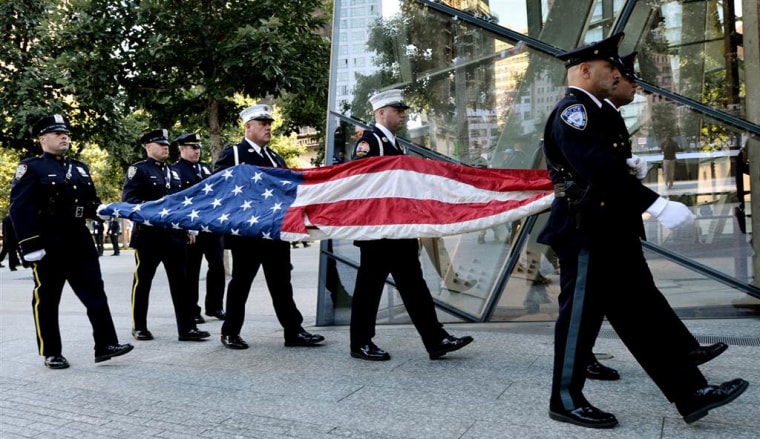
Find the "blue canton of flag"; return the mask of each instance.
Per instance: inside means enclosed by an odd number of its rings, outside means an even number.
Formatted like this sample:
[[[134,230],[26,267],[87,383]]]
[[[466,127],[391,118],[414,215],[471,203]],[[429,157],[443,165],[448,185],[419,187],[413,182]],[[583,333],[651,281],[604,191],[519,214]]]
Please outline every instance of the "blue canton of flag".
[[[101,206],[98,213],[102,217],[112,216],[129,219],[148,226],[211,232],[221,234],[242,235],[268,239],[279,239],[283,220],[288,209],[295,199],[298,187],[303,177],[301,172],[282,168],[265,168],[246,165],[238,165],[213,175],[193,186],[182,191],[157,200],[138,204],[119,202]]]

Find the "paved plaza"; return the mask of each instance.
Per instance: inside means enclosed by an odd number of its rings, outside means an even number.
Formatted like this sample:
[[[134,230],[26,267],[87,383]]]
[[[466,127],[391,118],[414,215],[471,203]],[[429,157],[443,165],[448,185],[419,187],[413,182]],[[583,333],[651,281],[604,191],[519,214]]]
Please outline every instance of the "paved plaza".
[[[690,426],[684,422],[606,325],[594,351],[612,354],[604,363],[619,370],[623,378],[616,382],[587,382],[586,395],[597,407],[616,414],[621,424],[613,430],[593,430],[551,421],[547,415],[553,351],[552,323],[446,324],[453,335],[473,335],[475,343],[438,361],[430,361],[412,325],[378,326],[376,344],[392,353],[392,361],[373,363],[349,358],[348,326],[315,327],[319,244],[293,250],[295,298],[305,318],[305,329],[327,337],[323,347],[286,348],[261,273],[257,277],[248,302],[246,321],[241,335],[252,347],[243,351],[226,350],[219,341],[221,322],[212,318],[199,327],[213,334],[204,342],[179,342],[165,276],[160,268],[151,295],[148,325],[156,340],[135,342],[130,335],[130,292],[134,262],[131,250],[112,258],[109,251],[100,259],[112,312],[121,342],[136,345],[131,354],[94,364],[91,330],[84,308],[67,285],[59,311],[64,353],[72,367],[64,370],[47,370],[37,354],[31,306],[32,271],[0,269],[0,438],[142,438],[383,439],[580,438],[760,438],[760,321],[755,318],[724,320],[689,320],[685,322],[702,342],[726,341],[730,350],[701,368],[712,384],[742,376],[750,382],[749,390],[738,399]]]

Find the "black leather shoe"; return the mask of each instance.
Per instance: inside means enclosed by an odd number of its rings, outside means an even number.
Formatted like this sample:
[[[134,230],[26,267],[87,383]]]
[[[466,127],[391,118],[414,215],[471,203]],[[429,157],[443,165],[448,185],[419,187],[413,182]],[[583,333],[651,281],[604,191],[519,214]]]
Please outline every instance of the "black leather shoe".
[[[248,349],[249,345],[238,335],[221,335],[221,341],[224,346],[230,349],[235,349],[239,350]]]
[[[447,353],[458,350],[473,342],[474,339],[470,336],[465,336],[460,338],[450,335],[446,335],[436,346],[429,350],[429,359],[436,359],[441,357]]]
[[[178,340],[181,341],[200,341],[206,338],[210,337],[210,333],[206,331],[198,330],[197,328],[193,328],[187,332],[179,335]]]
[[[569,423],[589,428],[612,428],[618,425],[618,421],[613,414],[601,411],[595,407],[589,405],[570,410],[549,410],[549,417],[556,421]]]
[[[95,363],[97,363],[109,360],[113,357],[120,356],[125,354],[133,350],[133,346],[130,344],[117,344],[115,345],[111,345],[96,349],[95,352]]]
[[[218,310],[210,312],[206,310],[206,315],[212,317],[214,317],[220,320],[225,320],[226,316],[226,312],[222,309],[218,309]]]
[[[206,323],[205,319],[200,315],[198,315],[194,317],[194,322],[197,324],[202,324]]]
[[[589,379],[608,381],[620,380],[619,372],[612,368],[603,365],[595,359],[592,363],[587,366],[586,371],[586,377]]]
[[[697,391],[691,395],[683,402],[676,404],[679,412],[686,423],[690,424],[700,419],[708,414],[710,410],[726,404],[732,401],[742,394],[748,387],[749,383],[742,379],[734,379],[734,380],[722,383],[718,386],[711,385]]]
[[[150,331],[146,329],[134,329],[136,330],[132,330],[132,336],[137,340],[153,340],[154,337]]]
[[[351,348],[351,357],[371,361],[386,361],[390,360],[391,356],[385,351],[376,346],[374,343],[371,342],[361,346],[357,349]]]
[[[320,343],[326,339],[322,336],[317,334],[312,334],[304,330],[303,330],[295,335],[287,336],[286,335],[284,344],[286,347],[307,346],[312,346]]]
[[[63,356],[59,355],[52,356],[46,356],[44,361],[45,367],[52,369],[64,369],[69,367],[69,363]]]
[[[701,346],[690,352],[687,356],[693,363],[695,365],[700,365],[710,361],[724,352],[728,349],[728,345],[724,343],[720,342],[707,346]]]

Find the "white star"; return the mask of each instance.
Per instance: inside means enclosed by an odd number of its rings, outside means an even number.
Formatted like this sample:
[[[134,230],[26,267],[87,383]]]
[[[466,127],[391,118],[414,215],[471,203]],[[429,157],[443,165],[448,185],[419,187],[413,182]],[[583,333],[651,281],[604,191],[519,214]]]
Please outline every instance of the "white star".
[[[197,210],[192,210],[190,214],[188,216],[193,220],[197,219],[199,216],[199,211]]]
[[[260,182],[258,181],[262,180],[262,173],[260,172],[256,172],[251,179],[252,180],[256,181],[254,182]]]
[[[271,189],[267,189],[262,195],[265,199],[267,199],[272,196],[273,196],[273,192]]]
[[[226,181],[229,177],[230,179],[233,175],[232,169],[226,169],[222,175]]]
[[[258,223],[258,217],[254,215],[255,216],[251,216],[249,220],[247,222],[251,225]]]
[[[217,198],[211,204],[214,208],[219,207],[222,203],[221,204],[221,199]]]
[[[204,187],[202,190],[204,191],[205,195],[208,195],[208,193],[213,192],[213,186],[210,184],[205,182]]]
[[[120,210],[118,209],[114,209],[113,214],[114,212],[114,216],[119,217],[120,215]]]
[[[241,193],[242,193],[242,186],[238,186],[236,185],[234,189],[232,191],[233,194],[237,195]]]
[[[172,228],[175,229],[180,229],[180,227],[179,223],[170,223],[172,224]]]
[[[145,220],[143,223],[143,225],[148,226],[152,226],[151,222],[149,220]]]
[[[229,219],[229,215],[227,213],[223,213],[219,218],[216,218],[221,222],[219,223],[223,223]]]
[[[136,204],[132,209],[133,212],[136,212],[141,210],[141,206],[140,204]]]
[[[239,207],[241,208],[245,211],[246,210],[252,207],[252,201],[248,200],[247,200]]]
[[[192,197],[189,197],[185,196],[185,198],[183,202],[182,201],[183,206],[187,206],[192,204]]]
[[[272,207],[272,211],[275,212],[282,209],[282,203],[275,203]]]
[[[283,180],[280,182],[283,186],[292,184],[292,182],[288,180]]]
[[[209,232],[211,231],[208,226],[205,225],[201,227],[201,230],[204,232]]]
[[[265,239],[272,239],[270,232],[265,232],[262,234],[262,238]]]
[[[231,229],[231,233],[232,235],[239,236],[239,229]]]
[[[159,214],[162,218],[169,214],[171,212],[168,209],[164,208],[159,213]]]

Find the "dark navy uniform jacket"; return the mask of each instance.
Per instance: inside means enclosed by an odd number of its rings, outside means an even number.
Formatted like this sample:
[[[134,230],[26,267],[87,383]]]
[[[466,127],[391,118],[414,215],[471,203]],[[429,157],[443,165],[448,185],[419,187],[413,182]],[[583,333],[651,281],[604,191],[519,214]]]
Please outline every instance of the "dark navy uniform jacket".
[[[208,164],[202,163],[192,164],[194,163],[181,158],[172,165],[172,169],[178,174],[181,182],[181,188],[185,189],[203,180],[212,174],[211,168]]]
[[[619,234],[639,234],[641,229],[641,215],[658,197],[657,193],[646,187],[633,175],[625,161],[627,155],[620,152],[630,146],[626,130],[624,135],[620,129],[620,116],[604,101],[601,107],[586,93],[576,88],[568,88],[565,95],[550,116],[544,129],[544,149],[547,159],[556,166],[548,166],[551,179],[555,185],[564,181],[565,177],[555,169],[558,164],[564,165],[573,175],[573,179],[584,187],[589,187],[587,201],[582,203],[580,229],[576,228],[576,222],[570,208],[568,198],[555,198],[548,221],[538,238],[539,242],[553,246],[587,246],[614,238]]]
[[[129,166],[122,193],[122,202],[136,204],[156,200],[173,193],[178,192],[182,189],[182,184],[178,174],[167,164],[149,158]],[[187,242],[186,232],[181,230],[166,230],[137,223],[130,239],[130,246],[139,249],[144,245],[150,245],[156,239],[163,240],[168,236],[178,243],[183,244]]]
[[[244,139],[237,145],[231,145],[222,150],[214,166],[215,172],[240,164],[246,164],[265,167],[272,167],[272,162],[262,154],[265,152],[258,153],[252,145]],[[278,154],[267,147],[268,154],[275,160],[277,167],[287,168],[285,160]],[[237,151],[238,161],[235,160],[236,150]]]
[[[41,156],[22,160],[18,167],[12,183],[10,198],[10,214],[22,252],[26,254],[52,246],[63,245],[84,235],[92,245],[92,239],[86,224],[86,218],[99,220],[95,213],[100,202],[87,165],[79,161],[43,152]]]
[[[352,154],[352,160],[367,157],[389,155],[403,155],[404,153],[400,146],[398,147],[394,146],[381,130],[374,125],[372,130],[365,130],[362,135],[357,141]]]

